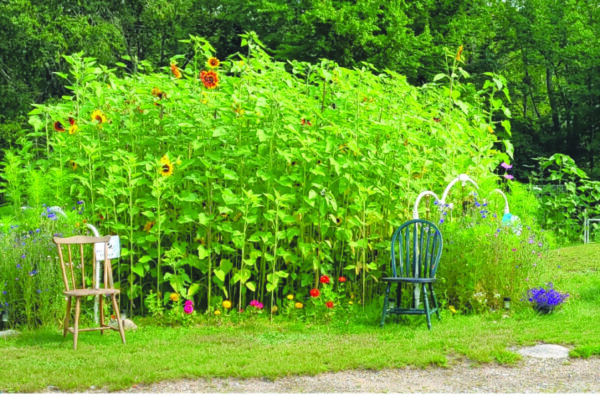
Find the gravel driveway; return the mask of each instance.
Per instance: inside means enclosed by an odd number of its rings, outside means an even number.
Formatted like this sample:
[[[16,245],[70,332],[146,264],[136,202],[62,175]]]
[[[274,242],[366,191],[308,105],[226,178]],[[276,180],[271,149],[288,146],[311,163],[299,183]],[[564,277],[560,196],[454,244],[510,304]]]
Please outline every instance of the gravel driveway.
[[[124,392],[163,393],[271,393],[360,392],[381,393],[385,392],[402,393],[457,393],[464,392],[503,393],[596,392],[600,392],[600,358],[582,359],[548,358],[525,357],[513,367],[502,366],[495,364],[476,365],[467,361],[455,363],[448,368],[438,368],[416,369],[412,368],[388,369],[379,371],[359,370],[320,374],[315,376],[289,376],[272,381],[263,379],[237,379],[233,378],[189,379],[162,382],[146,385],[137,385]]]

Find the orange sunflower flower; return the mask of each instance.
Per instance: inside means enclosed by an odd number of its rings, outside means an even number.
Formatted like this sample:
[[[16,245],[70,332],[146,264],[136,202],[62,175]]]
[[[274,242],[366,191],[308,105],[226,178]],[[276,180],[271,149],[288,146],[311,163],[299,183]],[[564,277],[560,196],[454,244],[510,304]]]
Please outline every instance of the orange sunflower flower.
[[[91,117],[92,119],[92,121],[97,121],[99,125],[100,124],[105,123],[107,120],[106,116],[104,114],[101,110],[95,109],[97,110],[94,110]]]
[[[55,121],[53,125],[54,130],[58,132],[65,132],[65,128],[61,122],[59,121]]]
[[[216,88],[219,82],[218,74],[214,71],[210,70],[212,71],[202,71],[200,74],[200,78],[202,82],[207,89],[212,89]]]
[[[462,60],[461,59],[461,56],[464,49],[463,45],[459,45],[461,46],[458,48],[457,54],[455,59],[458,61]]]
[[[152,228],[154,226],[155,222],[151,221],[148,221],[144,226],[143,230],[145,231],[143,232],[149,232]]]
[[[173,165],[166,154],[161,158],[160,163],[161,163],[160,170],[160,174],[163,176],[169,176],[173,174],[174,169]]]
[[[178,79],[182,78],[182,74],[181,72],[174,62],[172,62],[170,66],[170,68],[174,76]]]
[[[217,68],[220,64],[220,63],[219,59],[215,57],[212,57],[208,59],[207,63],[210,68]]]

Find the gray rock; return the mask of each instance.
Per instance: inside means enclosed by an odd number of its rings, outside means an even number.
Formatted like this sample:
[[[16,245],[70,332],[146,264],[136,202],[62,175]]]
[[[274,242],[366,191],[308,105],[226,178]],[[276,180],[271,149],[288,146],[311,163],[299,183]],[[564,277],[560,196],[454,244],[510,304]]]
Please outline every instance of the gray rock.
[[[19,331],[14,330],[10,329],[8,330],[0,331],[0,337],[6,337],[4,338],[11,336],[15,336],[19,335]]]
[[[569,349],[559,345],[549,344],[539,344],[539,345],[521,348],[518,352],[522,355],[537,358],[539,358],[568,359]]]
[[[132,320],[128,319],[122,319],[124,329],[127,330],[137,330],[138,327],[137,326]],[[109,324],[110,326],[114,327],[118,327],[116,320],[111,320]]]

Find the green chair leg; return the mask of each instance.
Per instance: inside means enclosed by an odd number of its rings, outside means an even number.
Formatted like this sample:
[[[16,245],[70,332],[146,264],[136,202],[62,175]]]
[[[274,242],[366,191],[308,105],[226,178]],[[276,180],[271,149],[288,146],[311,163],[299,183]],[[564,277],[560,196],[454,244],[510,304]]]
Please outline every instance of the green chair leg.
[[[380,324],[380,328],[384,326],[386,314],[388,309],[389,299],[389,295],[390,291],[391,283],[388,283],[385,294],[381,320]]]
[[[431,325],[430,312],[429,301],[426,289],[424,284],[422,284],[421,287],[422,297],[423,295],[424,306],[428,329],[431,330]]]
[[[440,311],[436,296],[432,284],[429,285],[433,301],[436,311],[436,315],[439,321],[440,319],[441,321],[440,312]]]

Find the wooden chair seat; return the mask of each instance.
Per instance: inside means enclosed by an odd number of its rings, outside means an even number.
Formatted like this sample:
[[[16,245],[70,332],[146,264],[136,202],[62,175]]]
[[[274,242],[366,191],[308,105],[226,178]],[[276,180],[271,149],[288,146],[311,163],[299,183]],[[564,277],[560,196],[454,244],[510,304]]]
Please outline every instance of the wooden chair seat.
[[[64,296],[94,296],[118,294],[120,293],[120,290],[112,288],[88,288],[84,289],[78,289],[63,291]]]
[[[57,247],[65,289],[63,293],[67,299],[67,304],[63,327],[63,336],[70,332],[73,336],[73,349],[77,348],[79,332],[88,331],[100,331],[102,335],[105,330],[113,329],[119,331],[123,345],[125,341],[125,334],[116,297],[121,291],[114,287],[111,264],[108,254],[108,244],[110,236],[100,237],[75,236],[63,238],[54,236],[53,240]],[[86,296],[92,296],[97,297],[99,303],[100,327],[80,329],[79,325],[81,306]],[[117,321],[117,328],[105,323],[104,308],[104,299],[108,297],[112,304],[112,308]],[[96,279],[97,268],[100,264],[96,259],[96,244],[102,244],[104,251],[102,287],[100,287],[100,280]],[[75,299],[74,327],[70,327],[72,303]]]

